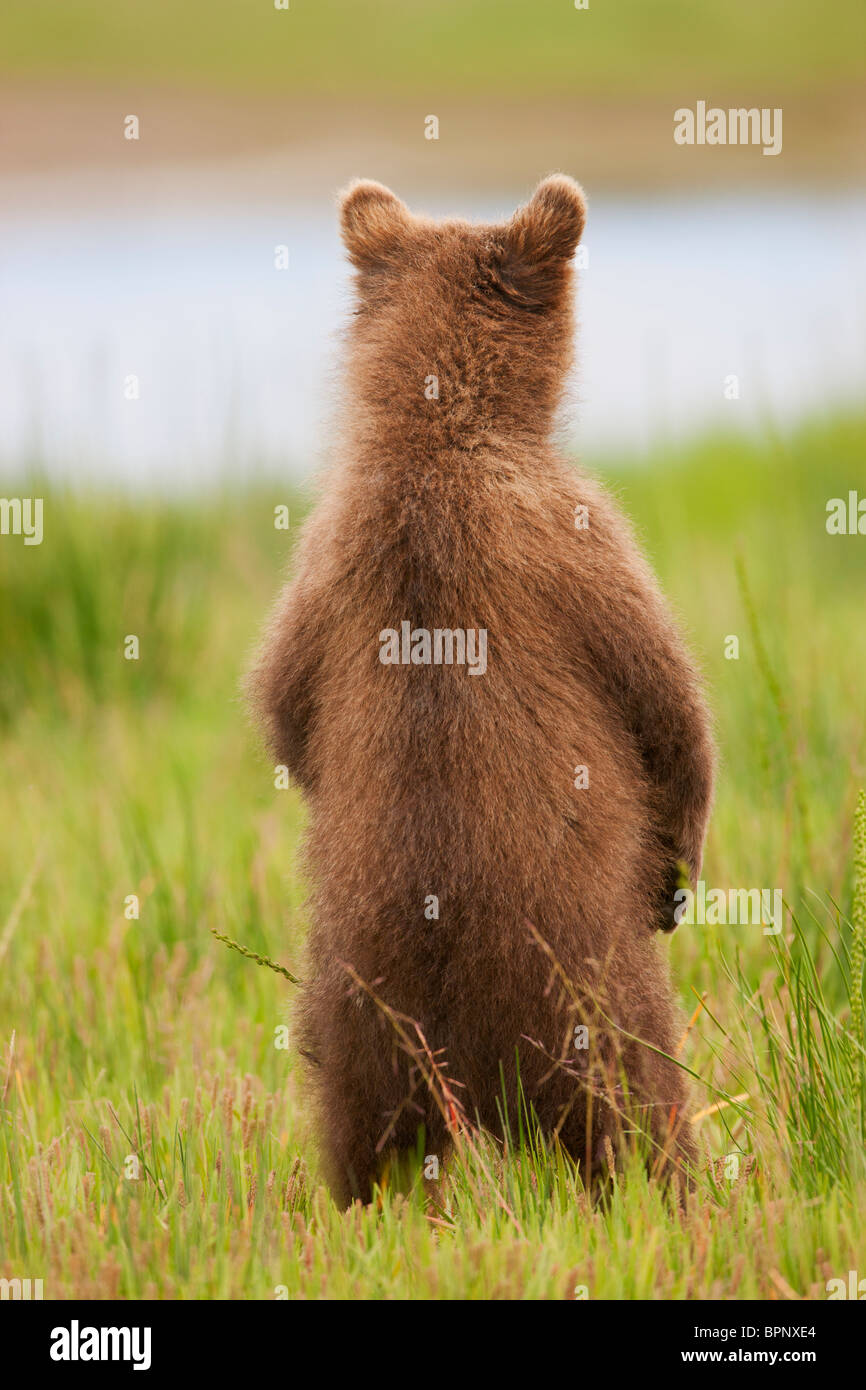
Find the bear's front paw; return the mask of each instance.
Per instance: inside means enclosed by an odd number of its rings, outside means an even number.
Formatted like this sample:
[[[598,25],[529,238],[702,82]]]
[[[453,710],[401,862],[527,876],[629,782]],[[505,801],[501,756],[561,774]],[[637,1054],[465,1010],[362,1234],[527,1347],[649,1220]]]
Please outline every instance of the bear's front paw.
[[[690,882],[688,866],[684,860],[678,860],[668,866],[666,873],[664,886],[653,929],[671,933],[679,924],[686,909],[687,901],[685,894]]]

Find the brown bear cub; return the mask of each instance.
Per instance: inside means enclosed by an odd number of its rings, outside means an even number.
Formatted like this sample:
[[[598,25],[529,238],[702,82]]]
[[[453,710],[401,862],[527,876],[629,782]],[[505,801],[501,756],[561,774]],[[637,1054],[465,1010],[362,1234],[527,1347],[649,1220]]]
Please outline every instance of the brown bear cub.
[[[568,177],[554,176],[504,225],[419,218],[381,184],[359,181],[341,199],[342,236],[358,277],[338,457],[297,549],[295,573],[274,614],[251,685],[274,755],[296,778],[310,805],[307,857],[313,919],[301,1013],[302,1048],[312,1061],[329,1178],[340,1201],[368,1200],[387,1153],[415,1151],[443,1156],[449,1144],[448,1109],[399,1032],[397,1016],[413,1021],[444,1073],[457,1082],[464,1115],[496,1134],[515,1128],[521,1099],[591,1178],[624,1135],[640,1130],[662,1173],[695,1158],[681,1069],[673,1060],[681,1033],[657,928],[671,928],[680,864],[698,877],[712,791],[713,747],[699,682],[652,576],[623,518],[600,489],[557,456],[550,435],[572,357],[572,258],[586,220],[582,192]]]

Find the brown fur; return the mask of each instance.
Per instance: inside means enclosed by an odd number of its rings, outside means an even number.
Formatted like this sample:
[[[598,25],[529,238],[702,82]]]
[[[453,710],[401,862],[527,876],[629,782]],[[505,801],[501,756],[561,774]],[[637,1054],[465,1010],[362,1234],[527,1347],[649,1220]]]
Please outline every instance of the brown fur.
[[[274,755],[289,766],[309,802],[308,867],[313,889],[308,982],[301,1007],[304,1047],[314,1058],[328,1171],[339,1198],[370,1197],[384,1141],[405,1151],[425,1123],[425,1152],[444,1153],[447,1130],[376,1005],[350,988],[347,964],[393,1009],[417,1021],[455,1079],[468,1114],[500,1134],[503,1086],[512,1123],[517,1109],[517,1072],[543,1126],[590,1168],[605,1150],[621,1102],[640,1107],[656,1146],[693,1156],[680,1070],[655,1052],[673,1053],[680,1033],[657,927],[670,927],[678,859],[698,877],[711,795],[713,755],[708,719],[694,670],[625,521],[599,487],[557,458],[549,438],[572,353],[571,265],[586,215],[580,188],[566,177],[553,177],[504,226],[421,220],[380,184],[356,183],[341,199],[342,232],[357,275],[357,307],[350,334],[342,439],[326,493],[304,529],[292,581],[278,605],[252,682]],[[473,676],[466,665],[381,665],[379,633],[408,620],[414,628],[488,629],[487,673]],[[575,1023],[590,1027],[590,1056],[572,1048]],[[423,915],[428,894],[439,897],[439,920]],[[425,398],[425,379],[438,375],[440,399]],[[578,764],[589,767],[589,788],[573,786]],[[588,529],[575,529],[577,504],[588,506]],[[553,958],[571,985],[550,984]]]

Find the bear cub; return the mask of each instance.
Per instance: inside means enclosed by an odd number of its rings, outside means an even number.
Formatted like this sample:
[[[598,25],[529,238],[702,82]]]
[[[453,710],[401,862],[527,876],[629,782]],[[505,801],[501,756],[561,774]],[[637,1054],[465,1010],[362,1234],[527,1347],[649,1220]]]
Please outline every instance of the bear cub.
[[[573,256],[586,220],[583,194],[570,178],[554,175],[504,224],[416,217],[389,189],[368,180],[353,184],[340,200],[341,235],[357,276],[338,437],[324,492],[297,545],[293,578],[275,609],[250,685],[274,757],[290,769],[309,805],[305,855],[313,918],[298,1022],[315,1089],[328,1178],[339,1201],[368,1200],[390,1153],[447,1154],[455,1113],[433,1081],[447,1074],[467,1119],[503,1138],[524,1105],[579,1164],[586,1180],[605,1168],[624,1133],[643,1132],[649,1161],[665,1176],[696,1161],[681,1068],[674,1062],[681,1031],[658,929],[671,929],[679,874],[699,875],[712,791],[714,752],[698,676],[624,518],[603,491],[560,458],[550,439],[572,359]]]

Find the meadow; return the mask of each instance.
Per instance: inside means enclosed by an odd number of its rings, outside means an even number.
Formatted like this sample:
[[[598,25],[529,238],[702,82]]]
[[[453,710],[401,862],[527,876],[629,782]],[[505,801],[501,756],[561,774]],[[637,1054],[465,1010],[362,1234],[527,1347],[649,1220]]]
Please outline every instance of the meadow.
[[[385,1186],[375,1206],[340,1213],[322,1185],[299,1059],[283,1041],[294,985],[215,940],[213,930],[302,974],[306,895],[296,856],[305,811],[295,790],[280,790],[243,709],[240,678],[309,500],[272,486],[175,500],[67,493],[35,478],[2,490],[45,497],[43,545],[1,538],[2,646],[0,740],[5,786],[0,833],[0,1277],[43,1279],[45,1298],[696,1298],[826,1298],[828,1280],[866,1269],[866,1066],[862,986],[866,909],[866,762],[864,707],[866,537],[827,534],[827,500],[866,490],[866,416],[819,419],[792,437],[715,437],[659,453],[645,468],[607,459],[602,471],[634,521],[705,670],[722,758],[703,877],[711,886],[782,889],[786,916],[777,937],[755,926],[681,926],[667,944],[688,1029],[679,1057],[692,1074],[698,1134],[708,1157],[694,1193],[678,1202],[628,1157],[601,1199],[591,1201],[565,1157],[523,1125],[505,1150],[485,1138],[462,1146],[433,1196]],[[274,507],[290,505],[289,531],[274,528]],[[138,660],[124,659],[125,641],[138,636]]]

